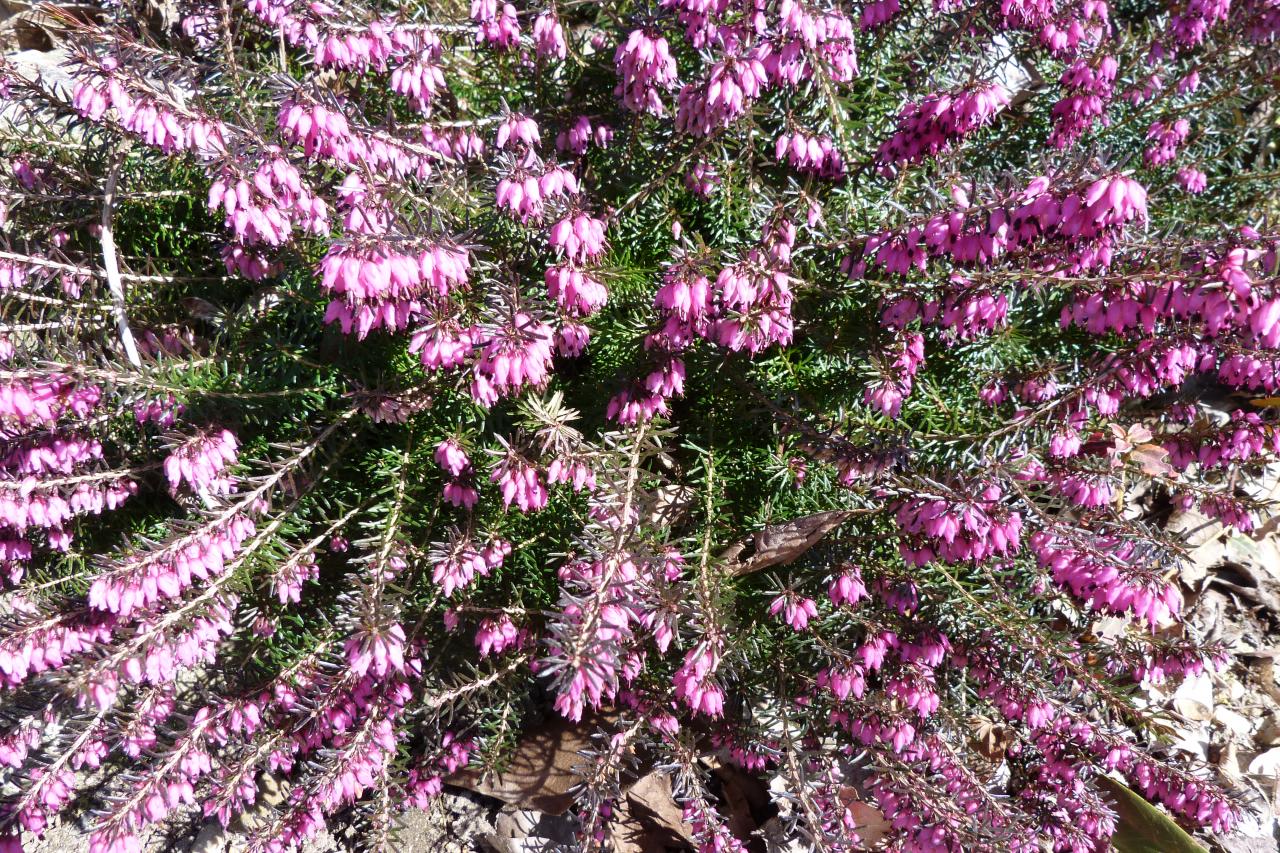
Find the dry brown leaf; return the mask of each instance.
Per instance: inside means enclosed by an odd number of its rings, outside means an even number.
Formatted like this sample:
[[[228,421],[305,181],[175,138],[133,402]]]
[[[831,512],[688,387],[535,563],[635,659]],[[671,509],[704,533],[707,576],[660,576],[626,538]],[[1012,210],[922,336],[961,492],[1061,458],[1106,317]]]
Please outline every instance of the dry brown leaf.
[[[651,495],[651,499],[646,505],[642,514],[642,525],[675,527],[685,520],[696,503],[697,492],[692,487],[677,485],[665,485],[657,488]]]
[[[0,47],[7,54],[23,51],[35,53],[51,53],[61,45],[69,25],[90,21],[102,17],[102,8],[91,4],[66,2],[60,3],[26,2],[22,0],[6,0],[0,7]]]
[[[1213,720],[1242,742],[1247,742],[1254,726],[1250,719],[1234,710],[1218,704],[1214,709]]]
[[[724,801],[723,813],[727,827],[736,838],[746,841],[759,827],[754,810],[769,799],[767,791],[757,778],[746,773],[732,765],[722,764],[712,771],[721,784],[720,793]]]
[[[626,799],[631,808],[633,818],[653,824],[684,842],[694,847],[693,827],[683,820],[683,810],[675,801],[669,776],[664,773],[654,771],[641,778],[628,790]]]
[[[1163,476],[1175,473],[1175,469],[1164,461],[1169,455],[1168,450],[1161,446],[1150,444],[1140,444],[1131,451],[1130,458],[1139,464],[1143,473],[1153,476]]]
[[[864,847],[868,849],[873,849],[885,838],[893,826],[880,810],[860,800],[848,800],[844,803],[853,816],[855,823],[855,830]]]
[[[574,841],[574,826],[570,818],[549,816],[538,811],[517,809],[504,809],[494,820],[494,832],[486,837],[487,844],[500,853],[538,853],[542,851],[560,849]]]
[[[573,797],[567,792],[581,780],[573,768],[583,762],[578,753],[591,746],[591,735],[617,717],[607,714],[586,717],[578,724],[557,717],[525,734],[501,773],[485,775],[476,769],[465,768],[445,779],[446,783],[468,789],[523,808],[533,809],[551,814],[562,814],[572,805]]]
[[[832,530],[860,512],[854,510],[832,510],[801,517],[782,524],[770,525],[725,550],[720,556],[729,563],[728,570],[732,575],[743,575],[753,573],[772,566],[790,563],[813,547]],[[739,555],[751,545],[753,550],[750,556],[744,560],[738,560]]]
[[[1007,749],[1015,742],[1012,730],[1000,723],[982,716],[974,716],[969,721],[971,736],[970,745],[986,758],[998,764],[1004,760]]]
[[[1229,739],[1210,753],[1215,766],[1223,777],[1233,784],[1238,784],[1241,775],[1240,773],[1238,749],[1234,740]]]
[[[611,820],[608,829],[609,845],[613,853],[658,853],[669,849],[682,850],[689,849],[681,842],[672,840],[669,834],[624,809]]]
[[[1276,847],[1276,840],[1270,836],[1262,837],[1253,837],[1242,835],[1238,833],[1233,833],[1227,836],[1214,838],[1224,853],[1275,853]]]

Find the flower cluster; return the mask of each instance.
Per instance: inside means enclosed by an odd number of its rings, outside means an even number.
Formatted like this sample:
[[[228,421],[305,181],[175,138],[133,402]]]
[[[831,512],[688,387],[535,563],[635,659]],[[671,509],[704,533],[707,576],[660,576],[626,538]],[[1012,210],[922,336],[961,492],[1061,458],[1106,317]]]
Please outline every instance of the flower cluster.
[[[394,330],[405,329],[427,312],[424,304],[444,300],[456,289],[464,288],[469,280],[470,262],[466,251],[444,246],[429,246],[412,253],[395,252],[389,245],[372,242],[367,248],[353,241],[348,245],[335,244],[320,262],[322,286],[336,296],[328,305],[325,321],[338,323],[345,333],[353,333],[362,338],[379,327]]]
[[[824,135],[811,136],[799,131],[779,135],[775,146],[776,156],[779,161],[785,161],[799,171],[812,173],[824,178],[835,180],[845,176],[845,167],[839,152],[830,138]]]
[[[727,127],[743,115],[752,101],[760,95],[768,80],[764,65],[757,58],[727,57],[723,61],[713,66],[705,82],[698,84],[686,84],[679,93],[675,125],[678,130],[696,136],[709,136],[718,129]]]
[[[614,92],[626,109],[637,112],[648,112],[661,117],[666,111],[661,96],[662,91],[673,87],[677,81],[677,67],[667,39],[661,35],[653,36],[641,28],[631,32],[624,43],[618,45],[614,58],[619,82]]]
[[[1050,146],[1065,148],[1076,142],[1095,123],[1107,124],[1107,107],[1114,94],[1113,88],[1118,70],[1118,63],[1113,56],[1103,56],[1095,66],[1082,59],[1077,61],[1066,69],[1061,76],[1061,84],[1070,94],[1066,95],[1053,106],[1054,129],[1049,139]]]
[[[942,152],[956,139],[967,135],[992,122],[997,114],[1009,104],[1009,92],[996,82],[953,92],[932,94],[919,102],[906,104],[899,113],[896,132],[881,144],[877,152],[877,158],[882,170],[888,172],[895,166],[914,163]]]
[[[172,492],[176,493],[184,481],[193,492],[205,494],[226,494],[233,490],[236,480],[224,473],[226,468],[235,464],[238,457],[238,442],[232,433],[225,429],[205,434],[197,434],[174,449],[164,462],[164,470]]]
[[[998,486],[990,485],[980,490],[974,489],[974,499],[942,498],[931,499],[917,498],[903,502],[896,512],[895,519],[900,528],[911,536],[901,542],[900,547],[907,562],[917,565],[925,565],[935,560],[950,562],[976,561],[981,562],[996,556],[1015,555],[1021,548],[1022,519],[1019,513],[1010,511],[1001,504],[1002,493]]]
[[[1144,161],[1150,166],[1161,166],[1173,162],[1177,155],[1178,150],[1186,140],[1190,130],[1190,123],[1184,118],[1180,118],[1168,125],[1158,121],[1153,123],[1146,134],[1152,144],[1143,151]]]

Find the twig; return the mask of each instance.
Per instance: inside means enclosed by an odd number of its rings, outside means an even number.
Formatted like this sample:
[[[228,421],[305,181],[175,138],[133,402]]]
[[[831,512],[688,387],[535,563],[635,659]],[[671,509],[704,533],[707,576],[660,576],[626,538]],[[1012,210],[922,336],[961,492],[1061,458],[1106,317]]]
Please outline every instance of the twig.
[[[85,276],[104,277],[103,273],[96,269],[69,263],[64,263],[14,252],[0,251],[0,260],[16,262],[26,267],[48,269]],[[217,281],[229,281],[231,276],[185,276],[163,275],[144,275],[119,272],[119,280],[139,283],[159,283]],[[12,296],[17,291],[7,291],[6,295]],[[53,300],[61,304],[64,300]],[[47,302],[52,298],[43,297]],[[33,300],[36,296],[27,296]]]
[[[126,312],[125,297],[117,260],[115,243],[111,228],[111,220],[115,193],[124,157],[121,151],[115,158],[108,176],[104,192],[100,240],[103,252],[103,265],[109,288],[114,302],[118,329],[121,341],[130,364],[137,368],[142,365],[129,324]]]

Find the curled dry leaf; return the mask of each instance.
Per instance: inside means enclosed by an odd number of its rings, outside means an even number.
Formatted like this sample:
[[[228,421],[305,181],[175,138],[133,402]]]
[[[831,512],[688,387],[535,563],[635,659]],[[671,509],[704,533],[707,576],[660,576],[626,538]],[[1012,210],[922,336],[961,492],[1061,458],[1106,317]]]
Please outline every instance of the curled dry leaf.
[[[775,565],[784,565],[794,561],[817,544],[829,533],[845,521],[865,511],[858,510],[832,510],[801,517],[782,524],[770,525],[731,546],[720,555],[726,561],[728,571],[734,575],[750,574]],[[739,558],[750,547],[750,555],[744,559]]]
[[[1152,476],[1168,476],[1176,474],[1176,470],[1165,461],[1169,455],[1169,451],[1162,446],[1151,444],[1142,444],[1135,447],[1129,454],[1131,460],[1138,464],[1143,473]]]
[[[970,717],[971,746],[982,755],[997,764],[1003,761],[1007,751],[1014,741],[1013,731],[1001,723],[982,716]]]

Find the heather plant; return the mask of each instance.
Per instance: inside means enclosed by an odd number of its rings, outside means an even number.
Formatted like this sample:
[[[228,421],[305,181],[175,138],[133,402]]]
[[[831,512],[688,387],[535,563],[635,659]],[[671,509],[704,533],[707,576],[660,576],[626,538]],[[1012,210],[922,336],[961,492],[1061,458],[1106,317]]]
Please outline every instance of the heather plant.
[[[547,715],[585,721],[599,731],[574,808],[581,849],[607,849],[618,801],[640,755],[666,771],[702,852],[744,850],[699,759],[711,752],[774,784],[790,834],[815,851],[864,850],[855,804],[871,804],[891,824],[886,849],[902,851],[1105,851],[1118,825],[1112,785],[1121,781],[1193,831],[1229,831],[1239,810],[1208,770],[1169,749],[1136,688],[1228,663],[1180,621],[1182,549],[1161,522],[1188,508],[1247,532],[1265,511],[1248,484],[1280,448],[1272,402],[1280,388],[1280,288],[1275,113],[1280,81],[1280,7],[1275,0],[877,0],[861,5],[779,0],[332,5],[321,0],[225,0],[160,8],[124,1],[50,13],[61,49],[60,67],[0,64],[4,184],[0,190],[0,753],[4,850],[17,850],[61,815],[88,814],[92,853],[134,853],[152,827],[194,811],[225,824],[255,809],[250,850],[292,850],[335,819],[353,823],[368,849],[394,849],[399,812],[428,804],[460,767],[500,769],[523,730]],[[258,803],[264,775],[287,791],[280,804]]]

